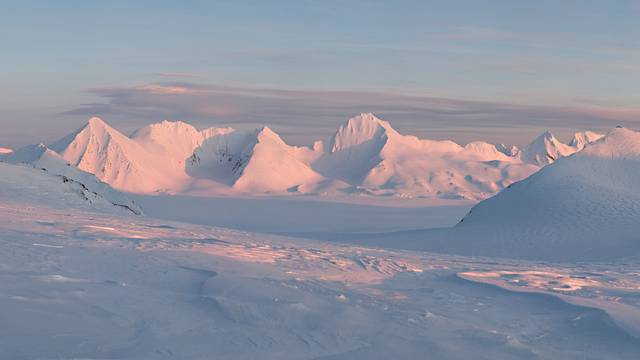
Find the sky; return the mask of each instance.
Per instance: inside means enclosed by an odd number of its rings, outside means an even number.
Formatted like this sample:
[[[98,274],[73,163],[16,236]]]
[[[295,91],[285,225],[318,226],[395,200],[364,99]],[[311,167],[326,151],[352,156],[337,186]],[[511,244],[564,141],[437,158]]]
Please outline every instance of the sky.
[[[267,124],[292,144],[307,144],[330,135],[340,123],[362,112],[373,112],[388,121],[401,132],[434,139],[451,139],[463,143],[476,139],[522,145],[547,128],[566,140],[573,131],[588,129],[605,131],[619,124],[640,129],[640,0],[598,1],[585,0],[441,1],[312,0],[234,1],[58,1],[0,0],[0,146],[16,147],[36,142],[50,142],[78,128],[92,116],[98,116],[124,132],[165,119],[186,121],[199,127],[218,126],[250,128]]]

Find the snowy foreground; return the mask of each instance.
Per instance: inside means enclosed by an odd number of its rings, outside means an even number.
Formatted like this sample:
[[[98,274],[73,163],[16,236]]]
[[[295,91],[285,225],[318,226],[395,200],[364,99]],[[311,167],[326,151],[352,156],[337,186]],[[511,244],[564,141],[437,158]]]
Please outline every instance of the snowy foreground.
[[[89,207],[73,188],[55,188],[42,182],[31,182],[10,188],[3,182],[0,197],[0,359],[413,359],[418,358],[463,359],[475,358],[496,359],[544,358],[555,359],[637,359],[640,351],[640,260],[629,259],[612,263],[556,264],[441,255],[433,253],[378,249],[275,236],[153,219],[122,210],[99,212]],[[20,171],[39,171],[18,167]]]

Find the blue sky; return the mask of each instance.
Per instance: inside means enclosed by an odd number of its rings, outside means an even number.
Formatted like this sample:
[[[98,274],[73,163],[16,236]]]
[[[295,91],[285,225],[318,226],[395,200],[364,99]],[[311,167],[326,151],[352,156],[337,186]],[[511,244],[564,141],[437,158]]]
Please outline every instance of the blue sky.
[[[89,116],[98,115],[124,131],[164,118],[181,119],[199,126],[226,125],[241,127],[270,124],[291,143],[302,143],[327,135],[341,122],[359,112],[374,111],[404,132],[431,138],[452,138],[462,143],[476,138],[494,141],[522,143],[547,127],[564,135],[581,128],[604,130],[618,124],[637,127],[640,113],[640,1],[362,1],[356,0],[280,1],[0,1],[0,77],[0,125],[7,130],[0,134],[0,144],[16,146],[36,141],[48,141],[81,125]]]

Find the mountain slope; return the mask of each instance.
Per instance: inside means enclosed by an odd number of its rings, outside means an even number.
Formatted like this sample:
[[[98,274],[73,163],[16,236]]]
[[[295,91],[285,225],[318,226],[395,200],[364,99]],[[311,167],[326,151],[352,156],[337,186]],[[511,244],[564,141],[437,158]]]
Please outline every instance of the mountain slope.
[[[238,131],[213,137],[207,140],[194,153],[187,164],[187,171],[191,176],[211,179],[228,185],[236,190],[255,193],[297,191],[294,187],[311,184],[321,181],[322,177],[311,169],[302,159],[310,157],[302,148],[293,147],[286,144],[277,134],[267,127],[251,132],[244,132]],[[307,148],[307,152],[313,151]]]
[[[191,125],[180,121],[165,121],[158,123],[148,125],[133,132],[130,136],[132,140],[140,145],[149,152],[171,159],[179,167],[184,168],[186,159],[191,156],[198,147],[208,138],[218,135],[230,133],[234,130],[230,128],[210,128],[200,131]]]
[[[583,149],[587,145],[596,141],[603,137],[605,135],[589,131],[585,131],[583,132],[579,132],[575,133],[569,145],[573,147],[578,151]]]
[[[390,124],[377,118],[372,114],[362,114],[343,125],[332,139],[330,151],[315,163],[313,168],[325,176],[338,178],[347,182],[361,191],[379,195],[421,196],[451,198],[465,198],[478,199],[485,198],[513,182],[521,179],[536,171],[538,167],[520,163],[514,158],[506,155],[493,145],[482,142],[475,142],[463,147],[451,141],[423,140],[413,136],[402,135],[392,128]]]
[[[637,184],[640,177],[640,133],[618,127],[598,141],[572,156],[562,159],[474,207],[453,232],[453,237],[463,239],[449,244],[464,253],[551,260],[587,260],[616,258],[640,253],[640,189]]]
[[[369,113],[363,113],[345,122],[327,142],[316,141],[312,147],[290,146],[268,127],[250,131],[238,131],[228,128],[211,128],[200,131],[186,123],[165,121],[143,127],[127,137],[97,118],[93,118],[83,127],[51,145],[65,160],[118,189],[139,193],[159,193],[211,195],[238,193],[248,194],[281,193],[330,194],[334,195],[363,194],[378,196],[417,197],[481,200],[493,195],[512,183],[527,177],[543,166],[577,151],[597,138],[598,134],[588,132],[576,134],[572,146],[562,144],[550,133],[544,133],[523,150],[477,141],[461,146],[452,141],[428,140],[401,134],[388,123]]]
[[[50,145],[51,149],[59,153],[67,161],[82,170],[94,174],[100,179],[116,188],[128,191],[145,193],[169,190],[179,188],[184,180],[171,161],[166,161],[161,154],[155,154],[148,151],[140,144],[125,136],[98,118],[92,118],[85,126],[64,138]]]
[[[562,157],[569,156],[578,150],[559,141],[551,132],[547,131],[539,136],[520,152],[521,160],[526,163],[542,166],[550,164]]]
[[[12,187],[23,186],[27,193],[31,189],[38,189],[55,192],[57,188],[61,188],[62,194],[71,193],[75,195],[93,208],[113,210],[122,210],[136,214],[142,214],[141,208],[123,194],[97,179],[93,174],[87,173],[71,165],[58,155],[42,144],[24,147],[6,155],[0,156],[0,161],[4,162],[3,172],[6,181],[17,181]],[[24,169],[25,166],[33,167],[34,171]],[[11,163],[15,167],[8,167]],[[21,179],[15,180],[16,176]]]

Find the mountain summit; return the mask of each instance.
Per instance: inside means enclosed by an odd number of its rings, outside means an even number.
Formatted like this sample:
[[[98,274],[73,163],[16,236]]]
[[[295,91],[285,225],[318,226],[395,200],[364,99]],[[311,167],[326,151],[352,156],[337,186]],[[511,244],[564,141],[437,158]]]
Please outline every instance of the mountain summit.
[[[81,128],[52,144],[50,148],[72,165],[91,173],[118,189],[136,193],[259,194],[305,193],[310,194],[364,194],[380,196],[425,197],[464,199],[483,199],[534,173],[541,167],[577,151],[597,138],[597,134],[588,132],[577,134],[571,146],[562,144],[549,132],[543,134],[522,150],[478,141],[462,146],[452,141],[422,139],[396,131],[389,122],[380,119],[370,112],[347,119],[327,141],[318,141],[311,147],[289,145],[272,129],[266,126],[252,131],[241,131],[228,128],[211,128],[200,130],[182,121],[164,121],[142,127],[127,137],[99,118],[92,118]]]

